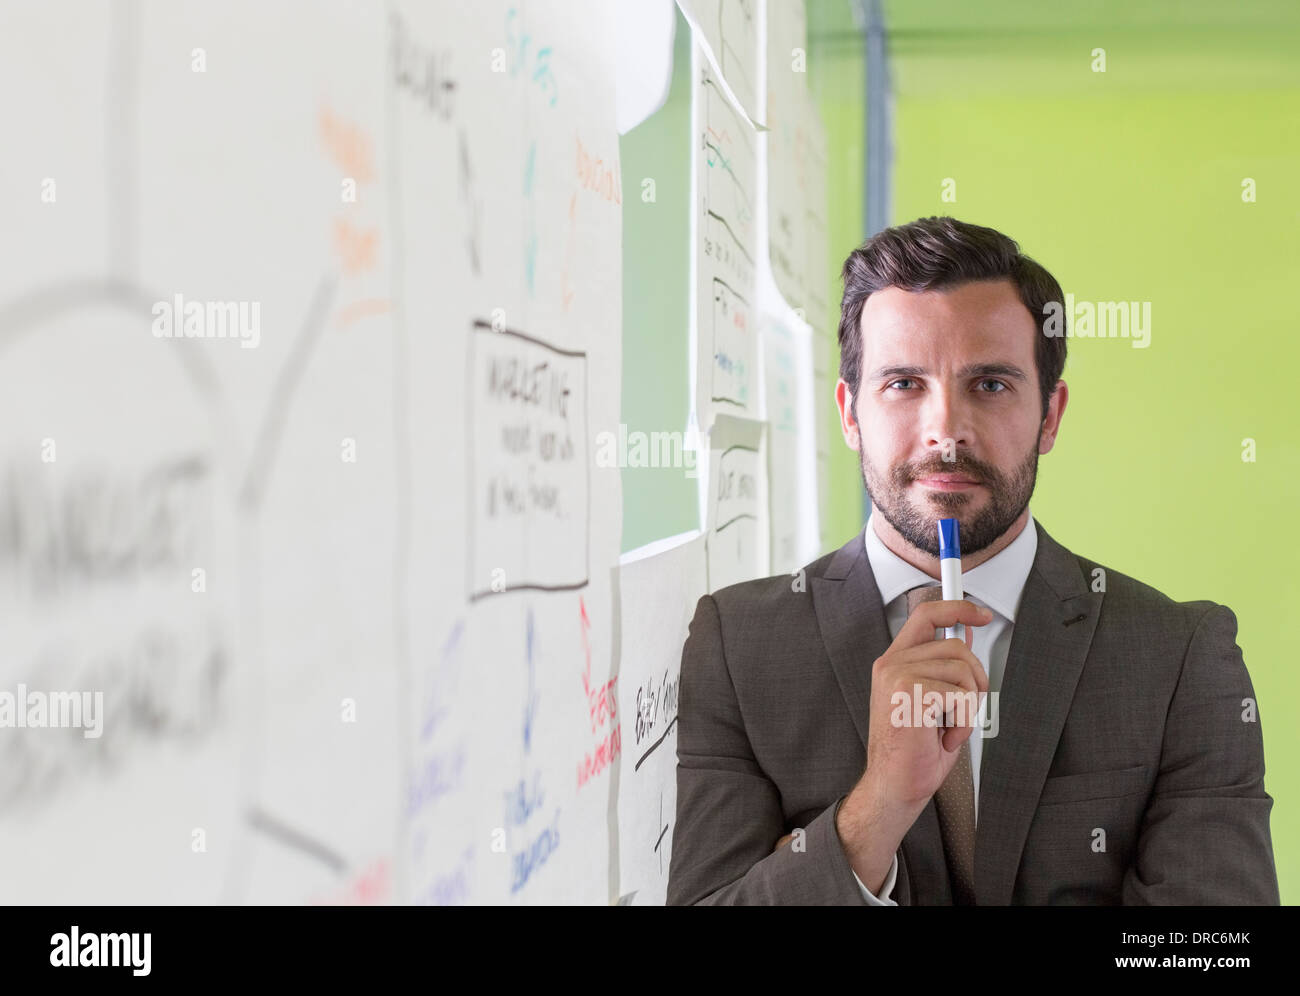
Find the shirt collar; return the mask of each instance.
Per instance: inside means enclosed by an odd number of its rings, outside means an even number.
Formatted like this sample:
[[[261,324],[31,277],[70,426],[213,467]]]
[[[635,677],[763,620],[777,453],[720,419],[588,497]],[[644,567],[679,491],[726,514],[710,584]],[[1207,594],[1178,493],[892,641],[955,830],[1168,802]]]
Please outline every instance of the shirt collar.
[[[1037,552],[1037,536],[1034,517],[1030,513],[1024,528],[1010,544],[996,555],[976,567],[962,573],[962,583],[964,595],[984,604],[1014,623],[1021,596]],[[884,606],[918,585],[935,583],[935,579],[902,559],[886,546],[875,531],[873,513],[864,531],[866,550]]]

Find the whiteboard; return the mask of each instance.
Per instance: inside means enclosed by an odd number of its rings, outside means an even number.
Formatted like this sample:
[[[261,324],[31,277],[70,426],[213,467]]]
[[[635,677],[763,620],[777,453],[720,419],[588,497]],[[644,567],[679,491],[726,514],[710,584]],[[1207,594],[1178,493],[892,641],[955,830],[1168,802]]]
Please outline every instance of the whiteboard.
[[[621,193],[606,17],[600,4],[329,3],[169,3],[6,7],[0,14],[0,71],[12,91],[48,85],[48,99],[12,105],[13,126],[32,136],[3,166],[24,240],[6,240],[0,284],[0,464],[7,540],[0,554],[0,612],[21,622],[0,634],[0,688],[102,693],[102,729],[5,729],[0,898],[7,902],[609,902],[612,778],[621,733],[611,679],[612,583],[621,527],[618,471],[592,467],[591,439],[618,423]],[[61,37],[53,63],[40,38]],[[70,81],[107,78],[102,90]]]
[[[675,804],[675,691],[686,627],[701,593],[766,573],[776,543],[783,568],[807,545],[810,500],[787,476],[809,477],[808,337],[790,316],[766,330],[754,270],[770,251],[758,220],[759,4],[726,2],[715,38],[697,30],[694,111],[700,224],[693,224],[696,352],[685,358],[709,497],[697,533],[621,565],[621,469],[596,459],[598,439],[619,437],[622,372],[622,181],[614,11],[600,0],[295,2],[144,0],[110,5],[69,2],[0,7],[0,86],[33,97],[5,106],[12,144],[0,163],[9,238],[0,243],[0,748],[0,903],[491,904],[663,902]],[[792,399],[774,433],[762,406],[764,393]]]

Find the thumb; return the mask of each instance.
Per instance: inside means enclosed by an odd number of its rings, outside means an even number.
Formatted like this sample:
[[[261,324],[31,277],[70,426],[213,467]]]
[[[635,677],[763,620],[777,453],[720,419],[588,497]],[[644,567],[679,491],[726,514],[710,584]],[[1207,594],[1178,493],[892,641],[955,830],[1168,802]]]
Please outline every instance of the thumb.
[[[973,727],[949,727],[942,730],[941,745],[944,751],[952,756],[973,733]]]

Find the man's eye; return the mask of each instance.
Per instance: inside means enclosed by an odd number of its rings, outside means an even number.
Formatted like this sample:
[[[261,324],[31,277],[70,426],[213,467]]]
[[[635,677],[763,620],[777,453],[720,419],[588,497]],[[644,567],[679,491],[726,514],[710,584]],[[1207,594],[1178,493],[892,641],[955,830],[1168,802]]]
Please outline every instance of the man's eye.
[[[984,393],[1003,393],[1009,389],[1003,381],[987,378],[979,382],[982,385],[994,385],[994,388],[987,391]],[[891,388],[901,384],[915,384],[913,378],[900,378],[887,385]]]

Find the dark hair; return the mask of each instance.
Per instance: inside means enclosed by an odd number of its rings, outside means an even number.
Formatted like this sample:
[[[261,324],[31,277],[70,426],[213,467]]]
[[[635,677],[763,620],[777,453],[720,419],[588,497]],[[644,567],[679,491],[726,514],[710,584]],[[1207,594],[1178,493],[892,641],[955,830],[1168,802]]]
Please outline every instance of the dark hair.
[[[853,392],[855,406],[861,373],[862,343],[860,320],[865,302],[872,292],[894,286],[912,292],[947,288],[973,281],[1010,279],[1040,332],[1035,341],[1035,357],[1042,403],[1042,417],[1046,418],[1051,394],[1065,367],[1066,339],[1064,296],[1058,282],[1044,267],[1019,251],[1017,242],[994,229],[965,223],[950,217],[928,217],[880,231],[849,255],[841,271],[844,287],[838,336],[841,353],[840,374]],[[1048,302],[1059,302],[1059,326],[1052,335],[1042,334]]]

